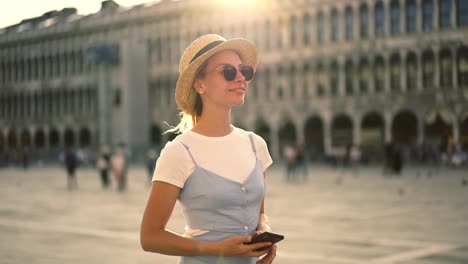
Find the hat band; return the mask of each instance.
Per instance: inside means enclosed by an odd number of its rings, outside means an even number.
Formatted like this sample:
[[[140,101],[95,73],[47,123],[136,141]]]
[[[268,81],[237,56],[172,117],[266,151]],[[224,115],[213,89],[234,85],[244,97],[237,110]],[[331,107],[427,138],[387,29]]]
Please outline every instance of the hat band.
[[[202,55],[215,47],[224,42],[225,41],[215,41],[208,44],[204,47],[198,52],[195,55],[191,60],[190,63],[191,63],[196,59]]]

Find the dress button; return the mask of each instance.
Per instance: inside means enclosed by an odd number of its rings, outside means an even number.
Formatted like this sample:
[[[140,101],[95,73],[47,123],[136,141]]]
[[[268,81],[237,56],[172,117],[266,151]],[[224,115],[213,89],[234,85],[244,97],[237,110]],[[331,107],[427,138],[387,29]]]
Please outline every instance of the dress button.
[[[246,230],[248,229],[248,226],[246,226],[242,227]]]
[[[246,191],[246,187],[244,186],[242,186],[241,189],[244,193]]]

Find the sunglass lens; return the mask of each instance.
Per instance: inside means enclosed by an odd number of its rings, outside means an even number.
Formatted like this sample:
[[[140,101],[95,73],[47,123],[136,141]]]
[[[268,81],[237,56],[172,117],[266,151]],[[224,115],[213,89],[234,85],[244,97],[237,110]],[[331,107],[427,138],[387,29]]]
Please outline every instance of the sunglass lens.
[[[237,69],[234,66],[228,65],[224,67],[223,71],[224,77],[227,81],[231,81],[235,79],[237,73]]]
[[[253,78],[254,72],[253,68],[250,66],[245,66],[241,67],[240,71],[244,77],[246,81],[250,81]]]

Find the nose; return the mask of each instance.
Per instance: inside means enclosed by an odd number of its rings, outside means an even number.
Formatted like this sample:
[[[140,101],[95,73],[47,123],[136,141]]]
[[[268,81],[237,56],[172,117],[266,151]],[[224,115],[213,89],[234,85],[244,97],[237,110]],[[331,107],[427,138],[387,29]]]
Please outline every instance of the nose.
[[[244,76],[241,72],[240,69],[236,69],[236,73],[235,82],[245,81],[245,77]]]

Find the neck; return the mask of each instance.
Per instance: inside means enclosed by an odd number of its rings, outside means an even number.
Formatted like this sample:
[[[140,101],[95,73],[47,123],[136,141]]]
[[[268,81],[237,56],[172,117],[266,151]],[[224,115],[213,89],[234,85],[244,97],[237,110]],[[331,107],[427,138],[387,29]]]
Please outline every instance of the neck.
[[[205,110],[202,114],[198,122],[192,129],[192,131],[205,136],[215,137],[219,137],[228,135],[232,130],[231,122],[230,109],[226,109],[222,111],[212,111],[204,109]]]

